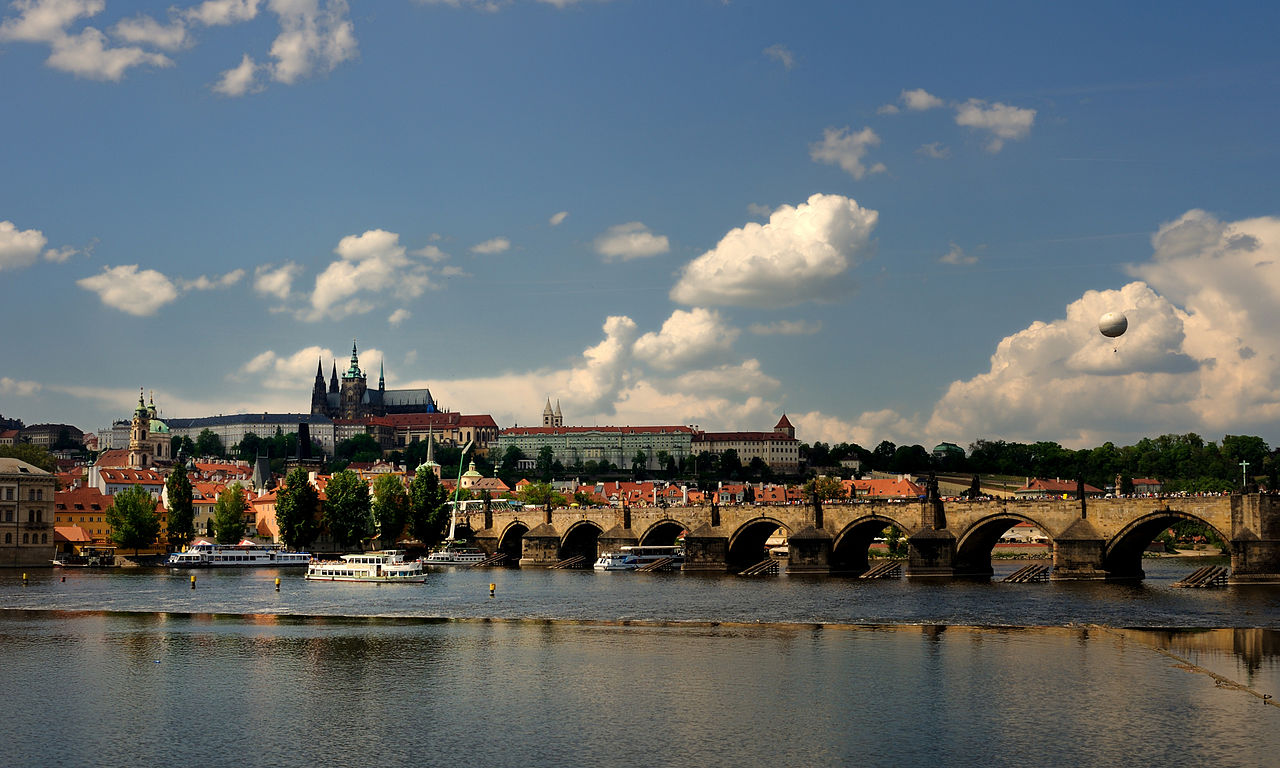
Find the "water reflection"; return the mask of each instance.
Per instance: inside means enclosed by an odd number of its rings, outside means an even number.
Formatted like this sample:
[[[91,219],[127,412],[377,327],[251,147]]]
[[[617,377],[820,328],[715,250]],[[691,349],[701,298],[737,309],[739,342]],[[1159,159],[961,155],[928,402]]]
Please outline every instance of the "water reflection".
[[[1250,670],[1250,686],[1275,693],[1280,681],[1276,632],[1268,630],[1118,630],[1090,627],[1036,629],[1005,627],[697,624],[657,621],[429,620],[164,613],[0,611],[0,666],[12,691],[36,691],[57,707],[21,707],[0,721],[0,738],[12,748],[0,762],[15,765],[197,764],[220,765],[451,763],[545,766],[585,763],[875,765],[934,763],[989,765],[1265,764],[1280,746],[1279,711],[1240,691],[1226,690],[1151,649],[1159,646],[1217,671]]]

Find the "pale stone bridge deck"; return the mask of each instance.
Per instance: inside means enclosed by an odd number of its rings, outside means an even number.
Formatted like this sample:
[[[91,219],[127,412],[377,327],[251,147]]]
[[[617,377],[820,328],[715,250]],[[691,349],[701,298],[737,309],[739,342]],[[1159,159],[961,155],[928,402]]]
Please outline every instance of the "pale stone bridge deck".
[[[1161,531],[1180,519],[1208,523],[1230,546],[1233,583],[1280,582],[1280,496],[1256,494],[1226,496],[1026,500],[877,502],[815,506],[725,506],[494,510],[472,513],[467,521],[475,541],[488,553],[504,552],[525,567],[545,567],[578,554],[594,560],[600,552],[637,544],[670,544],[685,530],[686,570],[733,571],[761,560],[765,541],[780,526],[788,534],[790,573],[858,573],[866,570],[869,544],[888,525],[896,526],[908,538],[908,577],[989,576],[992,572],[990,555],[1001,534],[1020,521],[1033,523],[1053,541],[1054,580],[1142,579],[1142,551]]]

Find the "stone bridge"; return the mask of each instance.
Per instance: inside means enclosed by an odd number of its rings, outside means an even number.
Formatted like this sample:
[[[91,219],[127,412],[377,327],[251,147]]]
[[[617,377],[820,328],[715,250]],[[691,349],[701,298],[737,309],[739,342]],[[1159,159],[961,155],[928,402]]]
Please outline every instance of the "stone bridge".
[[[868,569],[868,547],[886,526],[896,526],[908,540],[908,577],[986,577],[992,575],[991,552],[1002,534],[1020,521],[1033,524],[1052,540],[1054,580],[1141,579],[1143,550],[1160,532],[1181,519],[1206,523],[1229,544],[1233,583],[1280,583],[1280,496],[1254,494],[1225,496],[1049,500],[942,501],[934,497],[906,502],[877,502],[812,506],[727,506],[524,509],[475,511],[465,521],[474,541],[489,554],[504,552],[523,567],[546,567],[579,554],[591,562],[601,553],[626,545],[670,545],[685,530],[685,570],[735,572],[764,558],[764,541],[780,527],[787,534],[790,556],[787,568],[789,573],[856,574]]]

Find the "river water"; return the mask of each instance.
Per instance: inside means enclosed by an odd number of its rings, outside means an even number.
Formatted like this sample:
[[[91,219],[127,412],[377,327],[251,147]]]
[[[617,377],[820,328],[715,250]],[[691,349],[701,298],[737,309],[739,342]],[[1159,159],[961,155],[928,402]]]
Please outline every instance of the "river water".
[[[761,765],[1273,765],[1280,750],[1280,710],[1260,697],[1280,694],[1280,586],[1181,591],[1168,585],[1208,560],[1144,562],[1149,577],[1142,584],[1009,584],[891,580],[498,570],[433,571],[424,585],[310,583],[296,570],[193,573],[150,569],[32,572],[25,586],[19,573],[0,573],[0,667],[12,707],[0,723],[0,765],[376,766]],[[996,562],[997,576],[1022,564]]]

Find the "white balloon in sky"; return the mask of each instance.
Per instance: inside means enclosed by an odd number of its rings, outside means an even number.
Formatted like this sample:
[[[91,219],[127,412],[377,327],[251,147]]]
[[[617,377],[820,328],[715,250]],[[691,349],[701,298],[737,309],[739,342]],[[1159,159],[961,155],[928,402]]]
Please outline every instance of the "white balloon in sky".
[[[1098,328],[1101,334],[1109,338],[1116,338],[1124,334],[1128,327],[1128,322],[1126,316],[1121,312],[1109,312],[1101,316],[1098,324]]]

